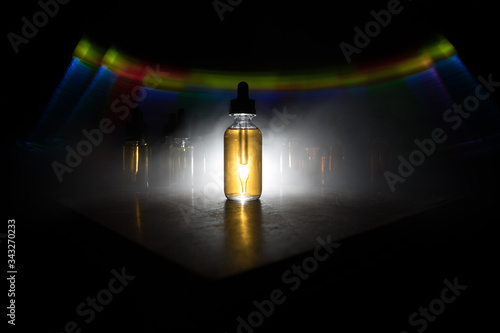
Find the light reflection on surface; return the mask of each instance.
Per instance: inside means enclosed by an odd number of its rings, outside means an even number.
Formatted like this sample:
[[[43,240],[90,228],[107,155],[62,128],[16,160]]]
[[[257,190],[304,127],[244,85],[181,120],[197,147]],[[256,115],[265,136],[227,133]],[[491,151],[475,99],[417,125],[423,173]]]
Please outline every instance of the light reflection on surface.
[[[260,200],[241,202],[227,200],[224,207],[224,221],[225,241],[227,265],[237,268],[242,268],[253,267],[259,264],[261,260],[262,232],[261,226],[262,224],[262,216]]]
[[[140,206],[139,199],[137,195],[134,196],[135,219],[137,230],[137,237],[139,242],[142,243],[142,228],[141,211]]]

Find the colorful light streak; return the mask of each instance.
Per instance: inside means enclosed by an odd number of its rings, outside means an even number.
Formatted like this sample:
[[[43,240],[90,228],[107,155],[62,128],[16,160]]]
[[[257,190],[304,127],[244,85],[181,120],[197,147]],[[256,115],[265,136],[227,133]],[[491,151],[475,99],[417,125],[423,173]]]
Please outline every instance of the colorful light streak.
[[[405,77],[421,72],[433,67],[436,62],[449,58],[456,54],[456,50],[444,37],[409,56],[387,63],[370,64],[370,67],[364,66],[353,67],[344,65],[326,68],[319,68],[306,73],[299,71],[289,71],[280,73],[240,71],[241,72],[219,71],[193,68],[188,70],[172,68],[164,64],[153,64],[145,62],[121,53],[114,47],[105,50],[90,43],[88,39],[84,38],[78,43],[73,55],[84,62],[97,66],[105,66],[114,73],[118,74],[121,78],[141,83],[148,82],[156,82],[155,89],[170,91],[179,91],[204,89],[232,91],[236,83],[240,81],[242,77],[253,87],[254,91],[272,91],[311,90],[341,88],[349,88],[373,84]],[[162,71],[154,71],[159,66]]]
[[[429,133],[428,129],[443,126],[442,115],[455,101],[460,102],[473,91],[476,84],[474,78],[457,56],[454,47],[444,38],[412,54],[383,62],[377,61],[363,65],[320,68],[307,72],[302,69],[285,72],[253,72],[217,71],[205,69],[180,69],[164,64],[151,63],[125,55],[114,47],[104,49],[83,38],[74,51],[74,58],[30,136],[19,145],[25,148],[27,162],[34,163],[33,153],[50,160],[40,165],[47,167],[53,160],[64,161],[65,145],[75,147],[75,143],[82,139],[81,130],[96,128],[95,122],[104,117],[111,119],[116,129],[113,134],[105,137],[98,151],[106,158],[96,158],[94,162],[99,165],[113,154],[109,147],[121,146],[126,118],[115,109],[125,107],[124,95],[130,96],[138,86],[146,88],[147,97],[138,101],[153,136],[160,133],[169,113],[181,107],[200,115],[210,128],[205,137],[217,148],[220,137],[217,126],[220,119],[227,121],[227,103],[234,95],[234,87],[243,79],[250,84],[263,121],[268,140],[264,156],[267,166],[263,173],[264,183],[272,183],[276,178],[272,164],[276,159],[276,169],[290,167],[293,162],[290,157],[281,161],[275,158],[271,145],[280,143],[277,132],[273,142],[269,120],[273,117],[272,109],[286,106],[297,115],[325,120],[320,125],[301,122],[300,138],[306,138],[317,133],[335,133],[338,128],[350,137],[345,142],[347,160],[354,154],[369,137],[373,119],[382,116],[391,135],[386,140],[402,150],[413,144],[413,140]],[[462,156],[473,151],[479,142],[498,141],[498,112],[489,100],[482,102],[481,111],[466,121],[454,139],[450,139],[442,148],[449,150],[449,156]],[[218,162],[223,158],[214,147],[205,161],[204,168],[213,174],[218,172]],[[336,128],[323,116],[332,112],[338,116],[340,125]]]
[[[137,87],[146,87],[147,97],[139,102],[149,122],[151,133],[160,132],[169,112],[180,107],[203,113],[206,121],[217,123],[223,107],[224,112],[238,82],[244,79],[254,88],[254,97],[264,111],[262,115],[276,107],[296,104],[304,114],[332,110],[338,115],[347,115],[357,121],[381,114],[395,121],[389,125],[397,129],[400,136],[411,141],[415,134],[407,129],[420,127],[427,123],[435,127],[445,109],[456,100],[460,100],[469,93],[474,79],[459,59],[453,46],[443,38],[414,53],[395,59],[354,66],[341,66],[317,69],[307,72],[302,69],[285,72],[244,72],[173,68],[167,64],[154,64],[125,55],[114,47],[104,49],[83,38],[74,50],[74,58],[31,135],[25,142],[31,150],[42,151],[64,146],[73,140],[72,133],[78,136],[84,128],[93,128],[87,123],[104,116],[115,120],[118,134],[123,123],[115,109],[124,106],[123,95],[129,95]],[[113,107],[114,101],[121,101]]]

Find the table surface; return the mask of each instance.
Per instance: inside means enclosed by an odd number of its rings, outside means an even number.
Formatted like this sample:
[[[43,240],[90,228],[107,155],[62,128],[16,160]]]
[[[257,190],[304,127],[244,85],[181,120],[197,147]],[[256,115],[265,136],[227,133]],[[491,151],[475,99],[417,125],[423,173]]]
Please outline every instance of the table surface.
[[[265,192],[259,200],[243,203],[226,200],[224,196],[207,196],[196,190],[185,188],[152,188],[139,192],[118,190],[87,194],[67,194],[59,197],[58,201],[109,229],[192,272],[207,278],[222,278],[241,273],[309,251],[316,247],[318,236],[336,242],[412,215],[425,211],[450,200],[444,196],[420,196],[408,194],[341,192],[320,188],[297,191],[290,189],[274,192]]]

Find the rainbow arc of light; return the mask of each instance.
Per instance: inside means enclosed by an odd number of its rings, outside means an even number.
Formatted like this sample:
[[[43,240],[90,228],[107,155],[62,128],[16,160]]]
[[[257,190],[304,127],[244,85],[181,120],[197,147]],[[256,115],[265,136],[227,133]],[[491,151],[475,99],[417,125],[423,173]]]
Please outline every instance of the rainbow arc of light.
[[[299,71],[287,71],[280,73],[271,72],[225,71],[193,68],[189,69],[174,68],[167,64],[153,64],[130,56],[119,51],[114,47],[105,49],[93,44],[86,38],[82,38],[75,49],[73,55],[85,63],[95,66],[104,66],[109,70],[124,79],[141,83],[148,82],[155,82],[155,89],[170,91],[200,90],[232,91],[243,76],[254,91],[296,91],[358,87],[406,77],[432,68],[436,62],[455,56],[456,51],[452,44],[444,37],[440,37],[437,41],[429,44],[410,55],[393,60],[387,63],[377,62],[368,65],[354,66],[340,65],[335,67],[319,68],[307,72]]]

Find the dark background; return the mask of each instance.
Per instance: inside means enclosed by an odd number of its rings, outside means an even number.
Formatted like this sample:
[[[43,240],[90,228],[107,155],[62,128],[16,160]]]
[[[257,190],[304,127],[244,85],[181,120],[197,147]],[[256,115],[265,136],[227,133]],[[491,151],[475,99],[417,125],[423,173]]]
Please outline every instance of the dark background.
[[[14,54],[8,39],[4,37],[6,77],[9,97],[18,119],[10,128],[15,128],[14,133],[26,131],[36,120],[64,73],[76,45],[83,35],[88,35],[91,40],[105,47],[114,44],[125,53],[142,59],[164,63],[180,68],[209,68],[227,70],[252,70],[305,69],[324,65],[343,66],[346,62],[339,46],[342,41],[353,44],[354,26],[362,27],[373,18],[369,12],[387,8],[388,1],[316,2],[293,4],[287,1],[244,1],[231,12],[224,12],[224,22],[220,21],[211,1],[187,2],[183,1],[167,2],[144,1],[131,3],[118,1],[72,1],[65,5],[60,5],[58,13],[26,44],[19,45],[19,54]],[[436,34],[442,34],[455,46],[462,60],[473,75],[495,73],[498,69],[497,29],[494,3],[490,1],[461,2],[420,0],[416,1],[402,1],[403,11],[393,17],[388,27],[384,28],[359,55],[353,55],[354,63],[373,62],[377,59],[386,59],[423,45]],[[22,25],[21,17],[31,18],[40,8],[36,1],[9,3],[5,21],[5,36],[9,32],[20,33]]]
[[[19,310],[18,322],[46,331],[59,329],[74,316],[74,305],[106,285],[111,268],[125,265],[152,277],[161,275],[156,268],[157,261],[144,262],[141,251],[117,240],[110,246],[112,255],[90,251],[78,239],[68,238],[67,221],[86,226],[86,219],[32,192],[34,187],[16,161],[16,139],[29,133],[68,66],[75,46],[84,34],[104,46],[115,44],[129,55],[182,68],[209,68],[225,70],[280,70],[313,68],[317,66],[345,65],[345,60],[338,45],[343,41],[352,44],[355,26],[363,27],[371,18],[369,11],[386,8],[387,1],[361,1],[305,2],[245,0],[221,22],[210,1],[140,1],[129,3],[118,1],[73,1],[59,7],[59,11],[16,55],[4,37],[4,96],[6,100],[2,123],[5,147],[4,164],[7,199],[1,214],[31,224],[20,236],[18,258],[24,275],[19,277],[20,302],[31,305],[28,311]],[[498,300],[494,293],[494,272],[488,268],[494,263],[495,240],[492,223],[499,219],[494,209],[497,193],[482,193],[474,200],[420,218],[429,232],[415,232],[405,244],[360,258],[351,253],[342,269],[343,274],[325,273],[261,329],[275,332],[298,327],[318,331],[323,326],[330,331],[353,332],[370,329],[398,332],[408,328],[407,316],[440,294],[443,278],[453,279],[456,275],[471,286],[436,324],[429,324],[428,332],[451,332],[466,326],[470,330],[487,328],[494,323],[495,308],[486,302]],[[422,44],[436,34],[443,34],[456,48],[461,59],[474,76],[492,74],[494,79],[500,80],[497,12],[494,1],[414,1],[401,1],[404,9],[360,54],[353,57],[355,64],[380,60]],[[225,330],[224,316],[217,317],[213,311],[243,313],[220,301],[224,305],[213,306],[221,295],[202,294],[202,283],[187,284],[183,274],[171,273],[168,280],[141,280],[109,310],[107,317],[89,325],[85,331],[126,330],[160,332],[188,330],[177,322],[193,322],[193,330]],[[20,33],[23,16],[30,17],[41,9],[35,0],[4,3],[4,36],[9,32]],[[236,282],[249,286],[248,295],[235,296],[245,307],[253,298],[264,298],[267,287],[258,288],[259,283],[274,285],[264,279],[250,277]],[[163,292],[167,295],[162,302],[149,302],[139,296]],[[278,276],[290,263],[270,269],[270,276]],[[86,232],[106,239],[106,232],[89,227]],[[447,229],[445,224],[436,229],[436,221],[453,223],[454,228]],[[175,327],[170,330],[158,328],[163,315],[165,327]],[[380,242],[391,232],[390,228],[380,235]],[[197,315],[181,315],[187,308]],[[425,242],[410,247],[421,236]],[[491,97],[498,104],[499,96],[497,92]],[[333,286],[327,281],[343,281]]]
[[[365,24],[374,19],[369,11],[386,9],[388,1],[318,2],[295,4],[283,1],[244,1],[231,12],[224,12],[224,21],[220,21],[211,1],[186,2],[182,1],[168,2],[73,1],[59,7],[57,14],[47,22],[28,43],[19,45],[19,53],[15,54],[7,38],[4,38],[7,110],[3,133],[9,158],[16,158],[16,139],[26,137],[38,121],[43,110],[64,74],[77,44],[83,36],[88,36],[92,42],[105,48],[114,45],[125,54],[154,63],[162,63],[178,69],[203,68],[219,70],[253,70],[278,72],[283,71],[306,71],[311,68],[351,66],[351,69],[386,62],[427,45],[437,36],[443,35],[454,45],[460,58],[474,77],[492,75],[494,81],[499,75],[497,40],[496,10],[492,2],[484,1],[465,2],[419,0],[421,1],[401,1],[402,13],[392,16],[390,24],[381,31],[360,54],[352,54],[352,64],[347,64],[339,45],[342,41],[353,45],[354,26],[364,29]],[[32,16],[41,9],[36,1],[9,3],[5,23],[5,37],[8,32],[21,33],[23,15],[32,21]],[[14,190],[25,177],[9,177]],[[499,94],[492,94],[491,98],[498,106]],[[20,170],[17,165],[12,172]]]

